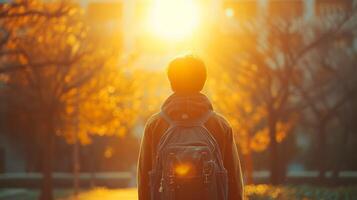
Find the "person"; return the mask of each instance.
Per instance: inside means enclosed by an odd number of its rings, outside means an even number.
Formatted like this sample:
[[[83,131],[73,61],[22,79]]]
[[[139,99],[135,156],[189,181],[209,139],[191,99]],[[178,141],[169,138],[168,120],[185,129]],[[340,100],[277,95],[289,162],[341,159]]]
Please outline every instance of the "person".
[[[227,173],[227,194],[225,199],[232,200],[239,200],[243,199],[243,187],[242,174],[239,156],[231,127],[225,118],[213,111],[213,107],[209,99],[201,92],[206,81],[207,74],[205,64],[199,57],[190,54],[178,57],[172,60],[168,66],[167,73],[173,93],[166,99],[161,108],[161,112],[153,115],[146,124],[141,144],[138,163],[138,194],[139,200],[162,200],[153,198],[151,194],[153,189],[151,186],[149,173],[155,168],[155,162],[158,157],[158,147],[167,130],[170,126],[170,122],[165,117],[172,119],[172,121],[178,121],[184,119],[189,121],[197,119],[209,112],[211,113],[208,118],[204,121],[204,125],[219,146],[222,162]],[[161,198],[165,200],[170,198]]]

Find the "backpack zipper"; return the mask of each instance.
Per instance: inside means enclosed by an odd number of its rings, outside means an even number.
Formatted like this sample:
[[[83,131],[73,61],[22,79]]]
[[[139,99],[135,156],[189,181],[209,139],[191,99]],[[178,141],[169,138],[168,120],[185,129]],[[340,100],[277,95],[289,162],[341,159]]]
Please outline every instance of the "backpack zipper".
[[[160,183],[159,192],[162,193],[163,191],[163,182],[164,180],[162,175]]]

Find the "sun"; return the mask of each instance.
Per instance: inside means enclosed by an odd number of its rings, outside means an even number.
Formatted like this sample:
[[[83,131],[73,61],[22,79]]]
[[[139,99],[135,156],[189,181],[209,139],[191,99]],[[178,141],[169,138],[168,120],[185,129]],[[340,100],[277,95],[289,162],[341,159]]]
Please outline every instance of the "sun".
[[[150,31],[158,37],[163,39],[172,40],[180,40],[188,37],[197,29],[199,22],[199,7],[194,0],[155,0],[149,14],[149,23],[148,21]]]

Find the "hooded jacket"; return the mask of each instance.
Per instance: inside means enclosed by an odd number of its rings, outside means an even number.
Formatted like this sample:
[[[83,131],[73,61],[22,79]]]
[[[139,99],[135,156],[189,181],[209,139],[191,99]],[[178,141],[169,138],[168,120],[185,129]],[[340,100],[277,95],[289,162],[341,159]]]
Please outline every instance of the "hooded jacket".
[[[241,167],[236,144],[233,136],[232,129],[226,120],[221,116],[215,113],[209,118],[205,124],[206,127],[216,140],[222,153],[224,166],[228,173],[228,200],[243,200],[243,185]],[[148,121],[145,127],[144,134],[141,143],[138,166],[138,190],[139,200],[150,200],[149,175],[148,173],[152,170],[158,144],[162,136],[170,125],[158,114],[154,114]],[[173,93],[164,103],[161,109],[173,120],[185,120],[196,119],[214,108],[206,96],[200,93],[187,95]]]

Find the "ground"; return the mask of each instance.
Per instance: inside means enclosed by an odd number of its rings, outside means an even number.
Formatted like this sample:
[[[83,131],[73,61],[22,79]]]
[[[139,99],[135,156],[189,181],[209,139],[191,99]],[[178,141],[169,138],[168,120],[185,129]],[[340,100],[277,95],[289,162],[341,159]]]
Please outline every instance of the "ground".
[[[324,187],[302,186],[281,186],[259,185],[248,185],[246,189],[247,200],[271,200],[275,199],[280,200],[316,200],[320,199],[329,200],[350,200],[357,199],[357,186],[341,187],[332,188]],[[72,197],[61,199],[59,200],[98,200],[96,199],[115,200],[119,199],[122,200],[137,200],[136,189],[118,189],[110,190],[102,188],[99,188],[80,194],[77,199]]]
[[[339,187],[332,188],[326,187],[317,187],[304,185],[300,186],[281,186],[259,185],[250,185],[245,188],[247,198],[245,200],[271,200],[275,199],[280,200],[321,200],[319,199],[328,200],[352,200],[357,199],[357,186]],[[89,190],[82,190],[80,194],[76,197],[72,195],[74,193],[70,190],[55,190],[56,200],[137,200],[137,192],[136,188],[122,189],[116,189],[97,188]],[[36,200],[38,195],[38,191],[22,189],[0,189],[0,200]]]
[[[98,188],[90,190],[82,190],[77,198],[73,195],[73,191],[68,189],[64,190],[60,189],[56,189],[54,195],[56,200],[137,200],[137,193],[135,188],[129,189],[113,189]],[[0,190],[0,200],[37,200],[39,195],[39,190],[23,189],[17,189],[5,188]]]
[[[73,197],[74,196],[67,198],[60,198],[57,200],[101,200],[99,199],[108,200],[136,200],[138,199],[136,190],[135,188],[131,189],[120,189],[110,190],[103,188],[98,188],[90,191],[84,192],[80,194],[77,198]]]

